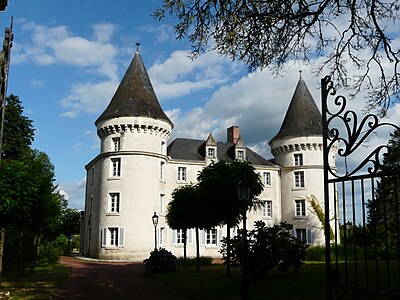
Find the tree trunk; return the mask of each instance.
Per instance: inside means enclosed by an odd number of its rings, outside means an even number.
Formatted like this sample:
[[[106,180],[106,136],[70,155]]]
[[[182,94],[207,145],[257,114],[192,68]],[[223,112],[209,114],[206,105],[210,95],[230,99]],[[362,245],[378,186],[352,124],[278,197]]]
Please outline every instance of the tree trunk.
[[[22,257],[23,239],[23,235],[24,233],[22,228],[20,231],[19,241],[18,250],[18,255],[17,272],[17,278],[19,278],[22,273]]]
[[[226,267],[226,277],[230,277],[231,273],[231,248],[230,239],[231,241],[230,235],[230,231],[231,227],[228,223],[227,226],[227,233],[226,240],[227,246]]]
[[[183,232],[184,249],[184,262],[186,265],[187,259],[187,229],[184,229]]]
[[[1,227],[0,230],[0,279],[3,278],[3,255],[4,251],[5,237],[6,228],[5,227]]]
[[[196,271],[200,271],[200,252],[199,235],[199,228],[196,227]]]

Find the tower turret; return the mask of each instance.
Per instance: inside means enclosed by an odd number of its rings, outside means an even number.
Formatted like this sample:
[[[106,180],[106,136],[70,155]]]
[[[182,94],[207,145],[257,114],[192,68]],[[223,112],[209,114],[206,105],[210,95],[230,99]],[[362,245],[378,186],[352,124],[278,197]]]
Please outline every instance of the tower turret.
[[[276,163],[281,166],[282,213],[282,218],[290,223],[294,224],[294,234],[311,244],[324,244],[324,239],[322,225],[315,213],[313,208],[309,200],[313,194],[319,202],[319,206],[323,207],[324,192],[323,187],[323,159],[322,120],[321,114],[303,79],[300,77],[282,124],[281,128],[277,134],[269,143],[271,147],[271,151],[275,158]],[[333,154],[331,162],[334,166],[334,155]]]
[[[87,172],[85,219],[85,229],[84,254],[88,256],[106,259],[123,259],[127,258],[141,260],[146,257],[154,245],[154,240],[151,234],[153,226],[145,216],[150,216],[158,209],[161,195],[165,194],[165,167],[167,160],[166,145],[174,125],[162,109],[153,88],[138,49],[108,106],[95,122],[101,142],[100,154],[86,166]]]

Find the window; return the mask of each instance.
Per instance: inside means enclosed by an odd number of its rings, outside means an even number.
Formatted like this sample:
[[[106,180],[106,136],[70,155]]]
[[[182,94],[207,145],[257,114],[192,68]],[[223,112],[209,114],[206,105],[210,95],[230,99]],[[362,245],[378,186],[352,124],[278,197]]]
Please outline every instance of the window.
[[[119,213],[120,199],[120,194],[118,193],[110,193],[109,202],[109,212],[114,213]]]
[[[121,173],[121,159],[119,158],[112,158],[111,160],[112,164],[111,175],[115,177],[119,177]]]
[[[165,178],[165,162],[161,162],[160,165],[160,180],[164,180]]]
[[[113,147],[113,151],[120,151],[121,149],[120,138],[118,137],[114,138],[112,138]]]
[[[103,228],[102,232],[101,230],[101,235],[102,247],[120,247],[124,245],[124,228],[116,227],[109,227],[107,228]]]
[[[264,201],[262,209],[263,215],[265,217],[272,217],[272,201],[268,200],[266,201]]]
[[[186,181],[186,167],[178,167],[178,181]]]
[[[161,143],[161,154],[165,154],[166,152],[166,144],[163,140]]]
[[[300,187],[305,187],[304,171],[296,171],[294,172],[295,182],[295,187],[299,188]]]
[[[311,244],[312,242],[312,234],[311,229],[295,229],[294,231],[295,237],[296,237],[307,244]]]
[[[305,200],[301,199],[297,199],[299,200],[295,200],[295,216],[306,216],[306,213]]]
[[[93,168],[95,167],[91,168],[91,177],[90,175],[91,179],[91,185],[93,185],[94,181],[95,172],[95,168]]]
[[[294,162],[295,166],[302,166],[303,164],[303,154],[299,153],[300,154],[294,154]]]
[[[158,243],[159,245],[163,245],[164,243],[164,237],[165,229],[166,228],[163,227],[159,228],[158,233]]]
[[[270,172],[263,172],[263,182],[265,186],[271,186],[271,176]]]
[[[217,229],[213,228],[211,229],[207,229],[205,232],[205,244],[210,245],[216,245],[217,243]]]
[[[165,196],[164,194],[160,194],[160,213],[163,214],[165,210]]]
[[[215,157],[215,149],[213,148],[208,148],[207,156],[211,157]]]
[[[244,159],[244,151],[242,150],[238,150],[237,153],[237,159]]]
[[[173,230],[172,233],[172,244],[183,244],[184,242],[184,231],[181,229],[177,230]],[[186,234],[187,244],[191,244],[192,242],[192,232],[190,229],[186,231]]]

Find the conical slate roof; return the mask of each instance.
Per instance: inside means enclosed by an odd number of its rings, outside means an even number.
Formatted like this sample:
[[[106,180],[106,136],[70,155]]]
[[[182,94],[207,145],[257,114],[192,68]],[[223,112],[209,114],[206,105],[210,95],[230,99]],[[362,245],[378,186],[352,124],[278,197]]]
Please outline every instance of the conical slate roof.
[[[164,120],[173,126],[173,124],[162,109],[154,91],[139,51],[137,51],[120,84],[108,106],[105,110],[95,122],[96,126],[101,121],[107,120],[120,117],[138,116]]]
[[[279,132],[270,142],[270,145],[273,140],[290,137],[307,136],[322,136],[322,116],[316,104],[303,79],[300,77],[296,88],[283,122]]]

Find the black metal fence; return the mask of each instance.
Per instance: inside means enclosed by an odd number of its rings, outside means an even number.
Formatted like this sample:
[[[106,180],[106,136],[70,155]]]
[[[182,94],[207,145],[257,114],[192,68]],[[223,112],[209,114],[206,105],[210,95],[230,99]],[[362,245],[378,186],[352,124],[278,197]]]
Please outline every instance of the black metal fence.
[[[372,114],[366,115],[358,122],[357,113],[346,109],[347,101],[345,97],[336,94],[331,78],[327,76],[321,80],[324,155],[325,203],[326,278],[328,299],[400,299],[400,170],[385,163],[383,158],[388,149],[387,144],[366,148],[367,140],[379,137],[379,130],[385,129],[394,130],[400,128],[394,124],[379,122],[379,118]],[[336,155],[337,167],[332,162],[332,155]]]

